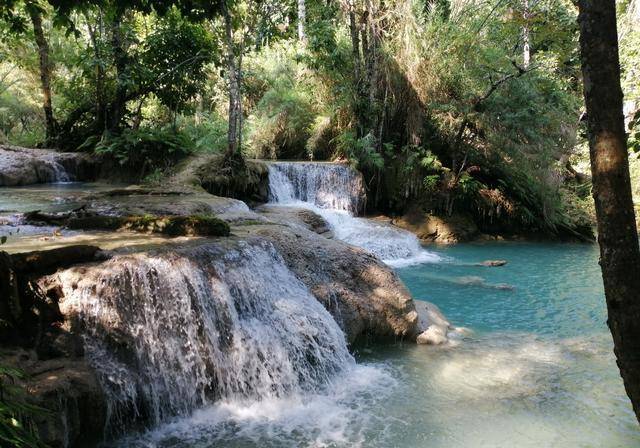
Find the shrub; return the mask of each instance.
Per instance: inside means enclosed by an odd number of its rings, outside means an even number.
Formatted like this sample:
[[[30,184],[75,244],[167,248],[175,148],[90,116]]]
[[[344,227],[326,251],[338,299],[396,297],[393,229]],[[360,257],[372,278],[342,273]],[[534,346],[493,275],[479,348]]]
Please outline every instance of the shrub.
[[[172,130],[158,129],[141,129],[137,130],[127,129],[119,135],[114,136],[106,134],[101,137],[90,137],[79,149],[86,149],[92,146],[95,153],[114,159],[119,164],[138,171],[139,175],[143,177],[157,169],[167,169],[192,152],[194,148],[191,140],[183,133]]]
[[[24,389],[16,383],[25,378],[25,374],[20,370],[0,365],[0,445],[18,448],[46,448],[45,444],[39,439],[33,420],[33,416],[47,414],[48,410],[29,404],[26,399]]]

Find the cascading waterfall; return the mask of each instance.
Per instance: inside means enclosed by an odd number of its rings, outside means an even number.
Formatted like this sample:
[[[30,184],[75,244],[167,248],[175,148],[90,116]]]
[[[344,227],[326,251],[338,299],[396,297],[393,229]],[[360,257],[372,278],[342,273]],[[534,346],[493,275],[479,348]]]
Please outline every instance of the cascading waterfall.
[[[440,257],[422,248],[418,239],[414,234],[383,223],[379,223],[354,216],[362,209],[364,190],[362,176],[356,171],[344,165],[327,163],[295,162],[271,162],[269,166],[269,198],[271,203],[307,208],[321,215],[330,225],[335,237],[350,244],[364,248],[376,255],[388,264],[396,267],[414,264],[440,261]]]
[[[111,428],[120,429],[132,414],[155,424],[174,416],[186,416],[196,409],[219,400],[267,400],[317,391],[337,374],[355,363],[347,348],[344,334],[331,316],[286,266],[283,259],[268,242],[243,242],[231,249],[214,244],[188,248],[161,255],[139,254],[115,258],[106,263],[103,276],[99,279],[75,280],[62,277],[65,312],[75,313],[84,332],[86,354],[97,372],[110,404]]]
[[[65,168],[56,160],[54,156],[48,155],[41,158],[46,164],[47,167],[52,173],[48,176],[51,180],[51,182],[59,183],[70,182],[71,179]]]
[[[269,175],[270,201],[278,203],[288,203],[300,201],[312,204],[323,209],[330,209],[348,212],[352,214],[358,214],[363,205],[364,187],[361,175],[354,170],[338,164],[303,162],[277,162],[269,164]]]

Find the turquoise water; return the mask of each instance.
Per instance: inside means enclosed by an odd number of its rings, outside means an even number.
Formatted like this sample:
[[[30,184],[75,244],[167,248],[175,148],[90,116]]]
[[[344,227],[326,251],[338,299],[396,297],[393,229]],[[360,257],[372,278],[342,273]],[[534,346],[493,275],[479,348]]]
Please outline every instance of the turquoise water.
[[[358,348],[357,365],[335,378],[326,388],[315,393],[249,402],[236,401],[222,402],[144,434],[123,440],[119,446],[188,448],[239,447],[334,447],[515,448],[640,447],[640,431],[620,380],[612,352],[612,342],[606,326],[604,300],[596,245],[496,243],[488,244],[467,244],[435,250],[446,261],[403,268],[398,271],[415,297],[437,303],[454,325],[468,329],[452,345],[436,347],[399,342]],[[507,266],[488,268],[473,265],[487,259],[507,259]]]
[[[437,304],[452,322],[472,329],[479,334],[498,331],[520,331],[553,338],[564,338],[607,333],[604,294],[599,266],[597,245],[499,242],[501,243],[467,244],[440,249],[435,251],[449,260],[445,263],[410,267],[398,271],[415,298],[427,300]],[[500,267],[473,266],[479,261],[505,259],[508,265]]]
[[[612,352],[612,342],[606,326],[606,309],[598,262],[598,250],[596,245],[525,243],[492,243],[488,244],[467,244],[436,250],[448,260],[444,263],[407,267],[398,271],[414,296],[437,304],[454,325],[465,327],[470,331],[455,347],[442,348],[406,346],[372,350],[360,356],[361,362],[389,364],[401,380],[395,394],[385,401],[385,411],[396,419],[387,429],[393,436],[379,444],[384,446],[545,447],[640,447],[640,432],[623,389]],[[486,259],[506,259],[508,264],[502,267],[482,267],[473,265]]]

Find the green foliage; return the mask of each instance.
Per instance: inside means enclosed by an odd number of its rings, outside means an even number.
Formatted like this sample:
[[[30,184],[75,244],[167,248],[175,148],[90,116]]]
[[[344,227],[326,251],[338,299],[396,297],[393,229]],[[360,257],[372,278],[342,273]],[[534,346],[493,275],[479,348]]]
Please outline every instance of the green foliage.
[[[151,35],[145,40],[144,49],[142,53],[142,65],[149,80],[141,79],[142,83],[148,82],[153,84],[155,92],[161,103],[173,111],[182,111],[188,106],[189,102],[202,88],[207,77],[206,64],[212,61],[217,51],[212,38],[203,25],[191,23],[180,15],[175,9],[160,19]]]
[[[372,136],[369,134],[361,138],[357,138],[356,133],[350,130],[342,133],[337,137],[337,148],[340,153],[345,155],[353,166],[358,169],[382,169],[385,162],[383,156],[374,149]]]
[[[91,138],[87,140],[81,149],[87,149],[92,147],[96,154],[114,159],[121,165],[138,170],[141,177],[157,169],[165,169],[170,167],[193,151],[193,142],[182,133],[173,130],[153,129],[140,129],[138,130],[125,130],[120,135],[112,136],[107,134],[100,138]]]
[[[169,217],[161,232],[171,236],[187,235],[200,236],[228,236],[230,232],[229,224],[211,215],[193,215],[189,216]]]
[[[47,448],[40,440],[33,422],[33,417],[50,413],[46,409],[27,403],[25,390],[17,383],[26,377],[21,370],[0,365],[0,445],[18,448]]]
[[[316,149],[307,144],[314,132],[323,132],[316,127],[318,117],[323,108],[323,102],[313,88],[317,88],[317,80],[313,77],[299,52],[295,42],[283,41],[269,48],[262,49],[261,53],[252,55],[247,62],[247,102],[254,105],[247,121],[248,141],[248,154],[253,157],[264,158],[305,158],[308,152],[312,157]]]
[[[184,135],[185,135],[192,141],[196,151],[201,152],[223,152],[227,143],[227,134],[228,122],[214,111],[210,113],[196,113],[196,115],[188,117],[180,117],[178,120],[178,127]]]

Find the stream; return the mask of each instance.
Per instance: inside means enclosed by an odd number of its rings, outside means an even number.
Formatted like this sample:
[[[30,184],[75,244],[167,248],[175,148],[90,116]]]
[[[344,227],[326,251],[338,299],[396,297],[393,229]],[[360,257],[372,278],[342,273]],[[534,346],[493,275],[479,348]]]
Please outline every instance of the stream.
[[[159,321],[140,335],[139,345],[148,360],[149,396],[159,423],[152,429],[122,437],[108,446],[180,448],[247,447],[627,447],[640,446],[640,433],[616,367],[606,321],[606,311],[596,245],[506,242],[463,244],[450,247],[422,247],[413,235],[387,225],[356,217],[357,180],[337,168],[332,175],[313,172],[317,168],[283,164],[271,173],[279,177],[280,189],[272,189],[271,201],[281,206],[302,207],[316,211],[330,224],[335,238],[368,249],[394,267],[415,298],[435,302],[454,325],[465,329],[446,346],[422,346],[403,341],[358,345],[348,354],[344,336],[333,320],[269,247],[248,247],[226,259],[207,253],[197,262],[206,265],[208,256],[222,261],[209,265],[218,279],[211,292],[208,278],[199,276],[190,264],[170,264],[161,259],[148,259],[144,269],[169,281],[175,302],[171,319],[189,324],[184,311],[194,296],[183,295],[189,284],[203,284],[196,295],[213,333],[223,327],[248,344],[231,356],[202,345],[197,354],[215,360],[222,398],[212,405],[199,406],[198,388],[206,381],[200,361],[166,358],[178,352],[181,335]],[[62,211],[75,208],[87,191],[102,191],[102,185],[63,184],[3,189],[0,200],[5,232],[19,223],[19,213],[35,209]],[[100,333],[89,337],[88,353],[103,363],[105,375],[121,374],[123,389],[116,392],[126,398],[127,371],[120,366],[105,366],[113,359],[104,352]],[[78,289],[78,302],[90,322],[123,306],[117,296],[103,306],[88,300],[93,291]],[[22,227],[24,235],[11,234],[7,249],[34,250],[53,230]],[[242,299],[242,307],[252,310],[248,317],[220,314]],[[132,311],[132,332],[137,320],[149,322],[148,308]],[[506,267],[485,267],[476,263],[489,259],[507,259]],[[242,377],[247,365],[259,373],[259,377]],[[129,277],[151,278],[149,273],[131,270]],[[311,341],[317,359],[304,358]],[[165,373],[175,370],[179,381],[172,383]],[[189,344],[200,344],[200,335],[193,332]],[[261,352],[275,355],[263,359]],[[172,418],[175,413],[189,416]]]
[[[118,446],[191,448],[308,446],[313,447],[629,447],[640,445],[640,433],[615,364],[611,338],[606,327],[603,291],[599,275],[597,247],[587,244],[499,243],[467,244],[433,250],[444,261],[401,268],[398,272],[415,297],[427,299],[440,306],[453,324],[466,327],[466,335],[445,347],[417,346],[411,343],[376,344],[356,349],[356,363],[315,393],[302,393],[285,398],[254,401],[227,401],[196,412],[192,417],[175,421],[137,437],[122,440]],[[476,261],[490,258],[507,259],[508,265],[496,268],[473,266]],[[508,283],[513,289],[495,288]]]

